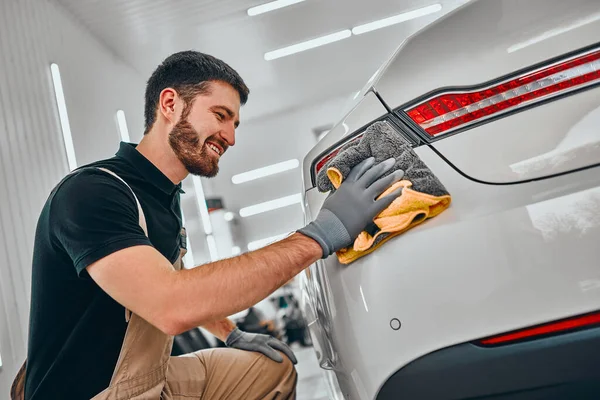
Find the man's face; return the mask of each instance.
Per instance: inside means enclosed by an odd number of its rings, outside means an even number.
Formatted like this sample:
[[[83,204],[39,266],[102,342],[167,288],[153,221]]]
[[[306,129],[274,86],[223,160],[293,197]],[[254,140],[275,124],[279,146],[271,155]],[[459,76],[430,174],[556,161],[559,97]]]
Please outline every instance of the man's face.
[[[173,128],[169,135],[169,143],[175,154],[190,174],[213,178],[218,172],[218,161],[228,147],[235,145],[235,130],[239,124],[240,97],[238,92],[229,84],[219,81],[213,81],[210,87],[210,93],[205,95],[198,95],[192,103],[187,117],[184,110],[181,118]]]

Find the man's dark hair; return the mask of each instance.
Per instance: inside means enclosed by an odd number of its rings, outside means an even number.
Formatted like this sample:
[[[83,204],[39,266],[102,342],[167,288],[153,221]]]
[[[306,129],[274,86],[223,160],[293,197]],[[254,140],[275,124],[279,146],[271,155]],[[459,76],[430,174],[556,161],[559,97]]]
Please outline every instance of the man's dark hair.
[[[153,73],[147,83],[145,95],[145,135],[149,132],[155,122],[160,93],[166,88],[173,88],[189,107],[196,96],[202,94],[208,94],[210,90],[210,81],[221,81],[229,84],[239,92],[241,105],[245,104],[248,98],[249,90],[243,80],[236,71],[223,61],[212,56],[195,51],[183,51],[171,55],[162,62]]]

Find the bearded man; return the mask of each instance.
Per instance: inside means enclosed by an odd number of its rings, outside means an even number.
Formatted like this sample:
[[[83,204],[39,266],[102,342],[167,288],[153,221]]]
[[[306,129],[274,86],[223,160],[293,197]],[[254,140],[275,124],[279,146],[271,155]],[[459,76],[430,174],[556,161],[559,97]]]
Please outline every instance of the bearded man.
[[[147,82],[145,98],[145,133],[139,144],[122,143],[115,157],[90,164],[71,172],[51,192],[39,218],[34,245],[28,359],[12,389],[23,387],[25,400],[52,399],[291,399],[295,397],[296,376],[294,355],[285,344],[268,336],[242,332],[226,317],[248,308],[262,300],[315,261],[349,245],[379,212],[390,204],[394,196],[374,200],[402,174],[379,178],[395,164],[393,160],[375,165],[372,158],[355,167],[339,189],[329,197],[317,219],[285,239],[256,251],[189,269],[181,269],[181,258],[185,253],[185,238],[180,205],[181,181],[191,174],[207,177],[216,176],[220,159],[234,143],[240,108],[247,101],[249,90],[237,72],[221,60],[193,50],[173,54],[160,64]],[[227,344],[227,348],[209,349],[178,357],[170,356],[173,336],[201,325]]]

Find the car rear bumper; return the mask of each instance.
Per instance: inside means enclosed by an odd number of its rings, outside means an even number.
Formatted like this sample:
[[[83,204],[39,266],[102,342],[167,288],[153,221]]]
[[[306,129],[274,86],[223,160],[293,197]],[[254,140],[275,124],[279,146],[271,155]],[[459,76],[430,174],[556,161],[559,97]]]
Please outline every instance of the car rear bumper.
[[[378,394],[377,400],[406,399],[495,399],[600,399],[600,327],[590,329],[546,338],[533,341],[489,348],[466,343],[443,349],[426,355],[410,363],[392,375],[384,384]]]
[[[453,204],[448,211],[391,241],[373,253],[347,266],[339,264],[334,257],[319,261],[307,271],[302,299],[321,366],[334,371],[344,396],[349,399],[370,400],[376,398],[385,381],[411,363],[439,350],[506,332],[594,311],[600,309],[600,272],[598,268],[600,229],[600,221],[597,217],[600,204],[600,176],[597,168],[528,184],[503,186],[481,185],[459,175],[427,148],[418,148],[418,154],[444,183],[453,196]],[[319,209],[325,195],[312,190],[306,193],[309,215]],[[395,331],[391,326],[392,318],[401,321],[401,328]]]

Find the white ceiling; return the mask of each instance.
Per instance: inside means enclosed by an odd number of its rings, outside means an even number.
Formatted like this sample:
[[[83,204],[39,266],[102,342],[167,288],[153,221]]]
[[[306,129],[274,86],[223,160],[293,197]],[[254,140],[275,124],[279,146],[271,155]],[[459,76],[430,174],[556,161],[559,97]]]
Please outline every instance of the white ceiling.
[[[263,57],[265,52],[435,3],[437,0],[310,0],[254,17],[248,17],[246,9],[267,2],[266,0],[57,0],[111,50],[147,78],[165,57],[176,51],[194,49],[211,54],[224,60],[240,73],[251,89],[250,99],[243,111],[242,119],[247,120],[323,102],[330,98],[350,95],[361,88],[373,73],[408,35],[447,12],[458,4],[458,0],[439,0],[444,7],[441,12],[380,30],[357,36],[313,50],[272,61],[265,61]]]

